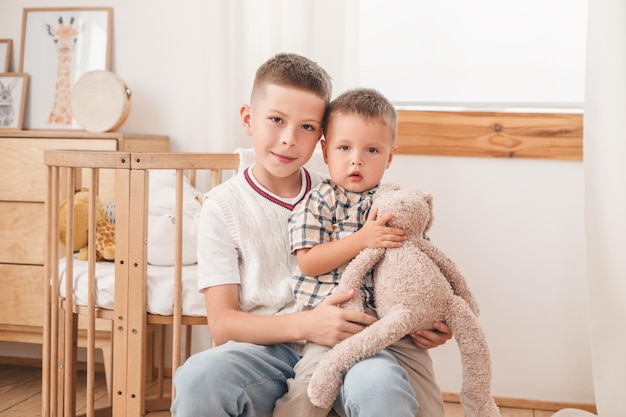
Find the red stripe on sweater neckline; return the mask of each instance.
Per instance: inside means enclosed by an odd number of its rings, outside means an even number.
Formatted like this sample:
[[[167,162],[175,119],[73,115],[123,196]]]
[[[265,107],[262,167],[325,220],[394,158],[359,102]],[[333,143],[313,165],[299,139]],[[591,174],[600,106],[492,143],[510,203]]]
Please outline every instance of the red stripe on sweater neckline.
[[[273,203],[292,211],[299,202],[307,195],[311,188],[311,180],[309,172],[304,168],[302,168],[305,174],[306,188],[305,192],[299,200],[294,204],[290,204],[286,202],[276,198],[265,191],[255,184],[250,175],[248,171],[249,167],[244,170],[244,176],[247,182],[259,195]]]

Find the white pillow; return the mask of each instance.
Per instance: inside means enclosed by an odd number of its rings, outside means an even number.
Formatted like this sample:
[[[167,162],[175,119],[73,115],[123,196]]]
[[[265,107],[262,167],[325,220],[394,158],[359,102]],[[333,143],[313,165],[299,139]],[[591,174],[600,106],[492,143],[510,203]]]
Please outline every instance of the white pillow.
[[[148,214],[148,263],[153,265],[166,266],[174,265],[174,247],[175,225],[176,219],[173,211],[168,213],[158,214]],[[183,230],[182,265],[196,264],[197,260],[197,239],[198,221],[201,205],[197,200],[190,200],[183,203]]]
[[[175,211],[175,196],[176,172],[173,170],[149,170],[149,213],[154,214],[163,214]],[[198,198],[201,194],[190,183],[186,176],[183,181],[183,200],[184,202]]]
[[[153,265],[166,266],[174,265],[175,207],[175,187],[176,173],[172,170],[151,170],[149,174],[149,201],[148,224],[148,263]],[[183,187],[183,238],[182,265],[189,265],[197,262],[197,233],[198,219],[201,206],[198,198],[201,194],[190,183],[185,177]]]

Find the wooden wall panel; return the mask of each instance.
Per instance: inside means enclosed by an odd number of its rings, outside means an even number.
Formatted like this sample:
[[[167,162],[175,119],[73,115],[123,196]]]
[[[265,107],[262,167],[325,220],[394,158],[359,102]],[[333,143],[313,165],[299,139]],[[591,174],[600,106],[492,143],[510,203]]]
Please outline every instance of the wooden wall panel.
[[[456,111],[426,111],[398,110],[398,154],[523,158],[543,158],[563,160],[582,160],[583,115],[567,113],[524,113]]]

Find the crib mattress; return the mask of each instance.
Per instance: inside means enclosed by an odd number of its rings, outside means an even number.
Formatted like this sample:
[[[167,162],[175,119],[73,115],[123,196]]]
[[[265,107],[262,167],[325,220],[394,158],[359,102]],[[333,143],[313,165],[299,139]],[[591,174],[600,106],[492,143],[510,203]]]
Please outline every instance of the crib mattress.
[[[173,315],[174,271],[174,266],[158,266],[147,264],[147,311],[152,314]],[[197,264],[193,264],[182,267],[182,276],[183,288],[182,295],[183,315],[194,316],[206,316],[206,311],[203,294],[198,291],[196,278]],[[115,278],[115,265],[111,262],[96,262],[95,302],[99,308],[114,310]],[[78,260],[75,256],[73,261],[74,293],[75,304],[86,306],[88,302],[87,282],[88,278],[88,262]],[[60,287],[60,296],[65,297],[66,262],[64,257],[59,263]]]

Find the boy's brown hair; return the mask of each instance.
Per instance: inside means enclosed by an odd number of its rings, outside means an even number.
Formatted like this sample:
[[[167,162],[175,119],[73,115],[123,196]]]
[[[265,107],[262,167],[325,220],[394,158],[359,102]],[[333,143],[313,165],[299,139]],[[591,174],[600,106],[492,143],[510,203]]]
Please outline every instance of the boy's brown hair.
[[[392,137],[395,142],[397,134],[397,114],[394,107],[385,96],[375,89],[367,88],[357,88],[346,91],[332,100],[326,110],[323,123],[324,129],[328,125],[330,118],[338,114],[349,115],[357,115],[370,120],[382,122],[389,126],[392,131]]]
[[[291,53],[279,53],[268,60],[258,68],[255,77],[252,92],[252,96],[259,92],[268,84],[274,84],[282,86],[286,86],[309,91],[317,95],[328,103],[332,95],[332,85],[331,78],[327,72],[318,64],[305,57]]]

